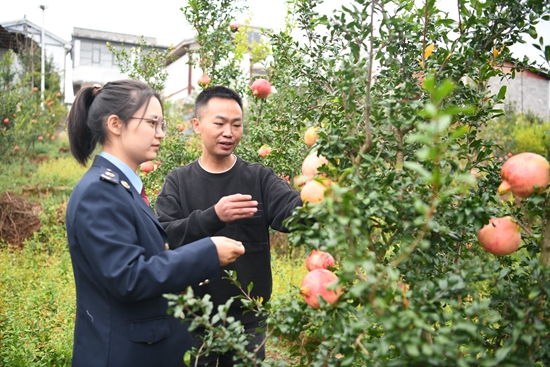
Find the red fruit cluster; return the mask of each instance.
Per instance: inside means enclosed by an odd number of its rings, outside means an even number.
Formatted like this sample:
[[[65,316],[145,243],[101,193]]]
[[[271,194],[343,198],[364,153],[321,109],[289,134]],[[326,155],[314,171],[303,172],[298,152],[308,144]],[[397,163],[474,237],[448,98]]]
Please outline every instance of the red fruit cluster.
[[[300,293],[307,305],[314,309],[319,309],[321,306],[319,297],[322,297],[329,305],[334,305],[338,300],[342,291],[340,286],[335,287],[335,283],[338,281],[338,277],[331,271],[327,269],[334,266],[334,258],[329,253],[318,250],[313,250],[306,260],[306,266],[310,272],[303,278],[300,289]]]
[[[529,152],[525,152],[516,155],[508,154],[509,159],[504,163],[501,169],[501,174],[502,182],[498,188],[498,193],[503,197],[510,193],[516,197],[516,201],[527,198],[536,193],[540,193],[545,190],[550,182],[550,163],[541,155]],[[482,227],[478,232],[478,239],[486,251],[499,256],[508,255],[513,253],[518,250],[521,242],[521,227],[509,216],[490,219],[489,223]]]

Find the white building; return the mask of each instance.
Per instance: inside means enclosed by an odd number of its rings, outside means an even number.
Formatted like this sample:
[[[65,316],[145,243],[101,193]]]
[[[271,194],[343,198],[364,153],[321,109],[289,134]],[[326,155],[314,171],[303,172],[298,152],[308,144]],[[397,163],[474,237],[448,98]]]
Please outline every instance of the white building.
[[[72,79],[73,88],[75,95],[82,87],[91,86],[96,83],[104,84],[110,81],[128,77],[121,73],[114,56],[107,46],[108,41],[114,48],[119,50],[123,47],[128,51],[133,48],[139,46],[140,37],[133,35],[80,28],[74,27],[72,37],[72,58],[73,62]],[[149,37],[143,37],[147,45],[155,48],[160,52],[165,52],[169,47],[158,43],[157,39]]]
[[[42,27],[35,24],[25,19],[3,22],[0,25],[5,32],[0,32],[4,36],[0,36],[0,55],[3,55],[9,49],[13,50],[16,54],[20,51],[16,35],[22,35],[24,39],[32,40],[30,46],[31,50],[36,46],[37,53],[44,43],[45,59],[51,58],[55,68],[61,77],[60,89],[64,95],[72,100],[72,91],[67,90],[67,86],[66,81],[71,79],[67,76],[71,67],[68,57],[71,48],[71,43],[45,30],[44,31],[44,40],[42,40]]]

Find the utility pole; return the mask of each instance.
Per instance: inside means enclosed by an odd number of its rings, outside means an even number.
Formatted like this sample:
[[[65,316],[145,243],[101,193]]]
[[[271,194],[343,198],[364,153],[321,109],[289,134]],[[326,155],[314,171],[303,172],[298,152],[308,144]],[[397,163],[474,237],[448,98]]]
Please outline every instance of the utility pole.
[[[43,20],[42,24],[41,41],[41,103],[42,111],[44,108],[44,101],[45,79],[45,27],[44,19],[45,9],[48,7],[45,5],[40,5],[39,8],[42,9],[42,16]]]

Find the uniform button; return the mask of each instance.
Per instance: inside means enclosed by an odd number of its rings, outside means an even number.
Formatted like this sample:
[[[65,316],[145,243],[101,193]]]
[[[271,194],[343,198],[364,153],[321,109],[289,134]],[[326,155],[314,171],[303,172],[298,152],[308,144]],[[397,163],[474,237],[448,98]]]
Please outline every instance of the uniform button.
[[[153,343],[151,342],[147,342],[148,345],[151,345]]]
[[[199,283],[199,286],[204,286],[202,285],[208,284],[211,282],[209,281],[211,280],[207,279],[204,281]]]
[[[165,244],[165,250],[169,250],[169,245],[167,241]]]

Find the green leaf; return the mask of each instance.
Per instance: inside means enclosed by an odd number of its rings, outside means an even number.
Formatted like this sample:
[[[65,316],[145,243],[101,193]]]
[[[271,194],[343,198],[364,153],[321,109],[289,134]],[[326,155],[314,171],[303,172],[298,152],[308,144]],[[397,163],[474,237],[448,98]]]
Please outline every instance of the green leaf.
[[[498,99],[504,99],[507,91],[507,86],[505,85],[503,85],[500,89],[498,93]]]
[[[419,350],[416,344],[410,344],[410,343],[405,345],[405,348],[407,352],[407,354],[413,357],[418,357],[420,354]]]
[[[452,81],[448,79],[445,79],[435,90],[432,95],[434,103],[438,104],[454,90],[456,86],[456,84]]]

